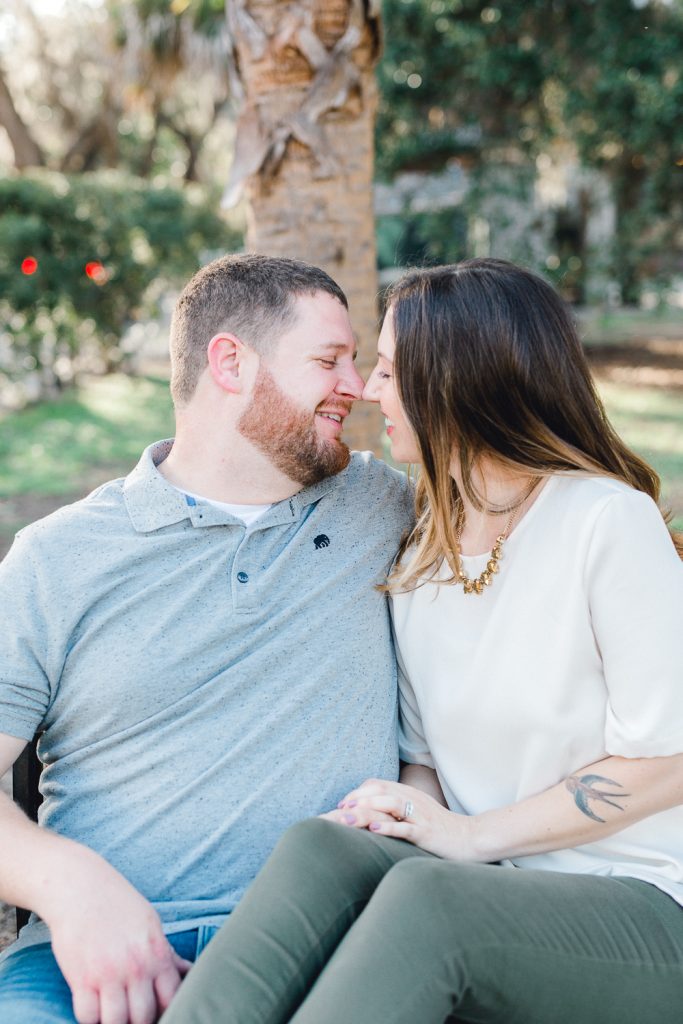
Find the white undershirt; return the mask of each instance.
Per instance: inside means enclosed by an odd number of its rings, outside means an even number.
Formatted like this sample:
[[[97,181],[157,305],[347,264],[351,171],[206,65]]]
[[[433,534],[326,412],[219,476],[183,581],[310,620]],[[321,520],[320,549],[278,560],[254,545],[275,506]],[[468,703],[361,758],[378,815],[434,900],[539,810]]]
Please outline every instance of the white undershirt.
[[[586,766],[611,754],[631,758],[663,756],[683,752],[683,684],[682,651],[683,569],[657,507],[646,495],[605,477],[552,476],[504,546],[499,572],[482,595],[465,595],[461,587],[430,584],[392,599],[392,611],[401,667],[402,759],[435,767],[451,809],[473,814],[515,803],[552,786]],[[650,817],[598,843],[514,860],[518,867],[631,876],[655,883],[683,904],[683,806]],[[484,571],[487,555],[464,557],[464,571],[472,578]]]
[[[222,502],[207,498],[179,488],[175,489],[197,501],[206,503],[218,508],[242,520],[247,527],[251,526],[255,522],[271,508],[273,503],[259,504],[238,504]]]

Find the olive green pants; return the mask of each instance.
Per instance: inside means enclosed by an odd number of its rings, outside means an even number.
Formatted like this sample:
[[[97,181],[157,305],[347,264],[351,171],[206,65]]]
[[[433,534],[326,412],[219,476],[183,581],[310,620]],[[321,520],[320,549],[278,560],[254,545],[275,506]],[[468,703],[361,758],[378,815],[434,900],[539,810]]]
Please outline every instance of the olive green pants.
[[[403,842],[319,820],[310,820],[289,830],[233,915],[201,955],[163,1019],[163,1024],[274,1024],[291,1020],[298,1024],[442,1024],[446,1020],[495,1024],[680,1024],[683,1019],[683,908],[653,886],[634,880],[520,870],[488,865],[462,865],[432,857]]]

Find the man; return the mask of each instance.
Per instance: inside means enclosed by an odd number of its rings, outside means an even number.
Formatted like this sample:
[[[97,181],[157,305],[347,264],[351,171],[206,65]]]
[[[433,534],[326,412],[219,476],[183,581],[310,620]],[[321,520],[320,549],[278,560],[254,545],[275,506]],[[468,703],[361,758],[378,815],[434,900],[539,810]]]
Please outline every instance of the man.
[[[172,390],[176,413],[176,439],[149,447],[132,473],[21,532],[0,570],[0,774],[7,770],[34,733],[39,731],[44,801],[40,827],[30,823],[6,797],[0,801],[0,898],[36,911],[0,968],[0,1019],[6,1024],[78,1021],[82,1024],[148,1024],[168,1005],[190,963],[235,904],[287,825],[329,809],[358,781],[368,776],[397,777],[395,669],[385,597],[377,590],[412,514],[406,480],[367,454],[350,454],[341,440],[343,422],[364,386],[353,365],[355,347],[344,294],[324,272],[296,261],[250,255],[218,259],[197,274],[178,299],[171,330]]]

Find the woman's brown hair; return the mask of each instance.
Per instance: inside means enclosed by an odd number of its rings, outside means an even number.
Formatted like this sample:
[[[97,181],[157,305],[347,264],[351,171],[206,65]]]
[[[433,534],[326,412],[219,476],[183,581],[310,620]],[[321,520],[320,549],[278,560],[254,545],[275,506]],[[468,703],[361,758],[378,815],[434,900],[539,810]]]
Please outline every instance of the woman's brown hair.
[[[410,272],[392,287],[386,302],[392,313],[395,337],[394,371],[400,399],[417,441],[423,464],[416,490],[418,522],[408,543],[414,548],[405,564],[400,559],[389,581],[390,590],[411,589],[436,571],[445,556],[453,576],[441,582],[453,583],[457,577],[456,503],[459,491],[448,469],[457,452],[465,495],[477,506],[481,501],[472,484],[472,468],[483,454],[510,469],[540,478],[558,472],[606,475],[624,482],[659,502],[660,480],[655,471],[623,443],[610,424],[594,384],[571,314],[554,289],[537,275],[504,260],[473,259],[459,264]],[[683,558],[683,537],[672,535],[677,549]]]

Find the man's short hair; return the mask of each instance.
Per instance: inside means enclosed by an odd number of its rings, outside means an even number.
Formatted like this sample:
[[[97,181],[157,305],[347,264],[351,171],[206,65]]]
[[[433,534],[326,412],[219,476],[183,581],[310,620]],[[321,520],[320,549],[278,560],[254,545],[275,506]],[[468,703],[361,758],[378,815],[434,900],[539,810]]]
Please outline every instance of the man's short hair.
[[[272,351],[281,335],[290,327],[295,318],[294,300],[297,296],[325,292],[333,296],[348,310],[348,304],[345,294],[329,275],[322,270],[298,260],[253,254],[240,254],[220,257],[198,271],[183,290],[174,308],[170,338],[171,366],[171,392],[175,405],[182,406],[191,399],[200,376],[207,365],[207,346],[213,335],[225,331],[234,334],[262,355]]]

